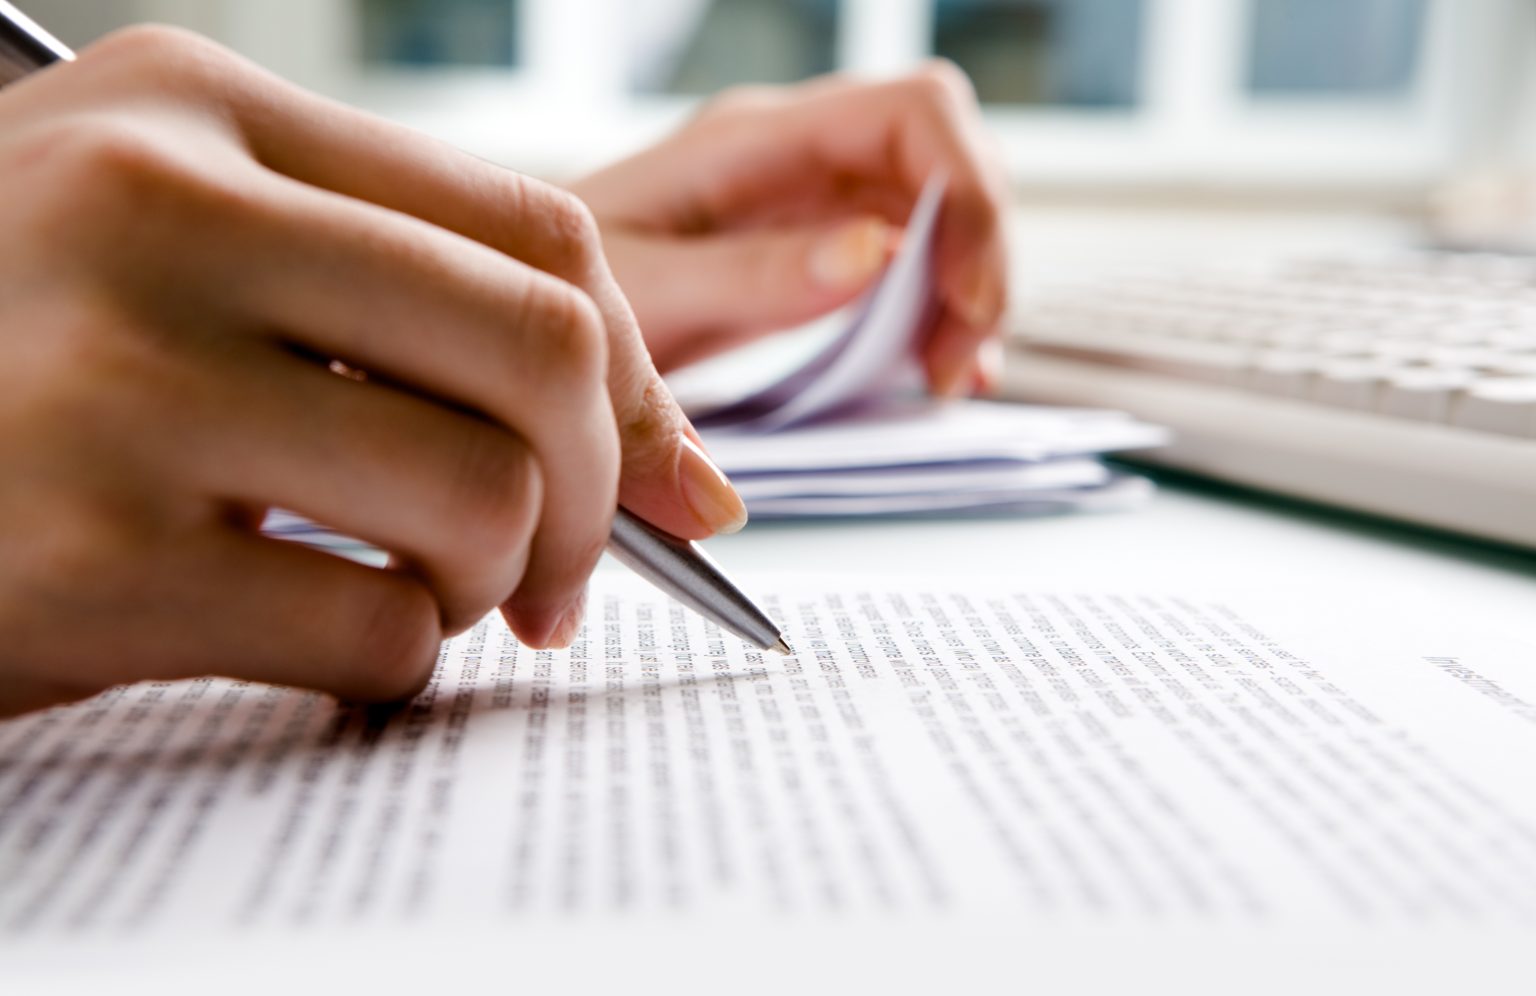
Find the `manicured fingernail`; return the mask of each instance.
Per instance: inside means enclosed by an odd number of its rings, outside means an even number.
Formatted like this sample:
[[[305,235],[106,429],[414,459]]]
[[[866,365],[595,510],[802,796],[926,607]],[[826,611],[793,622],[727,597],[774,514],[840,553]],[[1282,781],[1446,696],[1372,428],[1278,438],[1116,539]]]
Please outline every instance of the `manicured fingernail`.
[[[871,280],[888,261],[893,235],[891,227],[878,219],[866,218],[839,227],[822,238],[810,254],[809,267],[812,278],[823,287],[840,289],[861,286]]]
[[[685,435],[682,438],[682,452],[679,465],[679,475],[685,500],[700,523],[715,533],[736,533],[746,525],[748,515],[745,505],[725,475],[699,445]]]

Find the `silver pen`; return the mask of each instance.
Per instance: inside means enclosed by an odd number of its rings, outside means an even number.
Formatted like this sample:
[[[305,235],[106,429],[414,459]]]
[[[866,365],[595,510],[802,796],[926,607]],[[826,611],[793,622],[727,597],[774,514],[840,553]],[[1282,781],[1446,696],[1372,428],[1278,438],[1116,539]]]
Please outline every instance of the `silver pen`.
[[[774,623],[753,603],[695,543],[673,537],[621,508],[616,512],[608,549],[620,561],[672,597],[757,648],[788,655],[793,652]],[[0,88],[52,63],[74,60],[74,53],[10,3],[0,0]]]
[[[697,544],[677,538],[644,521],[621,507],[615,517],[610,538],[609,551],[616,559],[678,601],[754,646],[787,655],[794,653],[772,620],[744,594]]]
[[[73,52],[6,0],[0,0],[0,88],[36,70],[59,61],[70,61],[74,59]]]

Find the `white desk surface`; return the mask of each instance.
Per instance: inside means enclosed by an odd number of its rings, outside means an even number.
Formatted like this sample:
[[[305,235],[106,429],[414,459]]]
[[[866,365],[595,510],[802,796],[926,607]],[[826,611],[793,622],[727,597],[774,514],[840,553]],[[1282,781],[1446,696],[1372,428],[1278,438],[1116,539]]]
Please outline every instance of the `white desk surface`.
[[[875,522],[765,523],[710,542],[709,549],[732,574],[795,571],[921,575],[932,583],[964,583],[983,575],[1015,579],[1023,587],[1161,591],[1281,588],[1354,598],[1369,592],[1375,601],[1442,608],[1441,621],[1523,636],[1536,626],[1536,555],[1212,485],[1167,483],[1149,508],[1132,513],[1017,519]],[[1084,267],[1118,268],[1152,259],[1193,264],[1386,251],[1415,243],[1419,231],[1405,218],[1331,212],[1190,210],[1176,205],[1135,210],[1021,205],[1012,220],[1015,278],[1021,285],[1056,271],[1081,272]],[[729,378],[775,357],[770,343],[748,356],[728,357],[699,380]]]
[[[709,541],[708,550],[749,589],[752,575],[783,571],[921,576],[926,584],[963,586],[982,577],[1016,582],[1021,588],[1166,591],[1239,589],[1304,591],[1325,598],[1371,593],[1373,603],[1438,606],[1441,622],[1529,639],[1536,622],[1536,555],[1212,485],[1166,481],[1149,507],[1134,512],[1043,517],[908,521],[848,521],[756,524],[737,535]]]

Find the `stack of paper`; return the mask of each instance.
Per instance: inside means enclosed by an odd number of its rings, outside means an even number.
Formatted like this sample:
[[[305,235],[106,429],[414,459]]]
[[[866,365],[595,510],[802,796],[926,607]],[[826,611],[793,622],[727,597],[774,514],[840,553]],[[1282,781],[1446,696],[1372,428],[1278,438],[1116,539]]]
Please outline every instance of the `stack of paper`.
[[[879,283],[856,309],[849,325],[809,361],[744,399],[719,406],[696,419],[708,448],[737,486],[754,518],[1020,512],[1031,513],[1121,507],[1143,501],[1152,491],[1146,480],[1106,469],[1097,454],[1161,445],[1166,433],[1116,412],[1045,408],[976,401],[944,402],[923,398],[919,340],[934,316],[933,243],[943,192],[942,177],[929,183],[910,220],[902,250]]]
[[[706,442],[757,518],[815,516],[984,512],[1046,512],[1084,508],[1120,507],[1147,497],[1151,488],[1142,478],[1110,471],[1094,455],[1107,451],[1161,443],[1161,431],[1112,412],[1016,406],[979,402],[938,406],[916,401],[904,406],[892,405],[831,421],[768,433],[713,431],[705,433]]]

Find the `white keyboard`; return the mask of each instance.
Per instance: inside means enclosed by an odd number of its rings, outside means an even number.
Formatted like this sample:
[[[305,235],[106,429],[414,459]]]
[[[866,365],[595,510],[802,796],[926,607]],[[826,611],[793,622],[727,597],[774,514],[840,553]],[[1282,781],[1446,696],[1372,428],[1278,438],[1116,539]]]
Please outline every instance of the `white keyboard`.
[[[1027,400],[1119,408],[1174,429],[1175,443],[1137,458],[1232,481],[1523,546],[1536,547],[1536,258],[1423,254],[1385,260],[1296,262],[1261,271],[1136,273],[1026,289],[1003,387],[1006,396]]]

